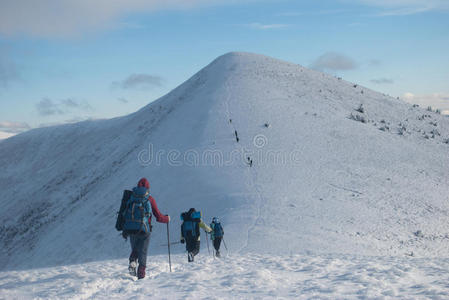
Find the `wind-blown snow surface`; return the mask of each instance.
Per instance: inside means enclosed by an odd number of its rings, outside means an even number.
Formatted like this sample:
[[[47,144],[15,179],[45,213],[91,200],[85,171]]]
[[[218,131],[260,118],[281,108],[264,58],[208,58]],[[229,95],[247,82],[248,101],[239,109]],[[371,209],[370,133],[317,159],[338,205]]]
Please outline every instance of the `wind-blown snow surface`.
[[[40,269],[23,272],[12,271],[0,273],[0,298],[9,299],[187,299],[315,299],[381,299],[385,298],[404,299],[444,299],[448,297],[449,261],[430,259],[383,258],[375,257],[365,258],[349,256],[269,256],[256,254],[251,256],[232,256],[219,260],[214,260],[210,257],[202,257],[193,264],[186,263],[186,256],[177,255],[173,258],[172,273],[168,271],[167,256],[152,256],[149,263],[150,271],[149,277],[138,281],[123,272],[127,267],[126,260],[115,260],[54,268]]]
[[[0,266],[4,271],[118,259],[126,260],[129,250],[113,227],[123,188],[131,188],[142,175],[150,180],[152,193],[161,211],[172,216],[170,227],[175,240],[179,234],[179,213],[191,207],[201,209],[207,222],[213,216],[221,216],[229,246],[238,254],[252,253],[279,255],[302,254],[316,255],[339,254],[378,256],[448,257],[449,237],[447,230],[449,222],[448,200],[449,196],[449,118],[422,109],[334,77],[264,56],[245,53],[231,53],[220,57],[172,92],[131,115],[109,120],[93,121],[33,130],[0,142],[1,240]],[[159,246],[166,238],[165,225],[155,224],[150,247],[150,254],[162,253],[165,249]],[[253,160],[252,168],[245,162],[248,156]],[[356,111],[362,103],[364,113]]]

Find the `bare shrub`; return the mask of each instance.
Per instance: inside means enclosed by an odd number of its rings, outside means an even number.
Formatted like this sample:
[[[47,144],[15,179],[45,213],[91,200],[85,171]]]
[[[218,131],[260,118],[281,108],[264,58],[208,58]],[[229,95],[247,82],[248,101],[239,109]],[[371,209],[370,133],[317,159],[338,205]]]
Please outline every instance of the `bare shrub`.
[[[365,117],[361,115],[357,114],[352,114],[352,112],[348,118],[349,118],[349,119],[363,123],[367,123],[367,121]]]
[[[363,114],[364,113],[364,109],[363,104],[360,104],[358,108],[357,108],[354,110]]]

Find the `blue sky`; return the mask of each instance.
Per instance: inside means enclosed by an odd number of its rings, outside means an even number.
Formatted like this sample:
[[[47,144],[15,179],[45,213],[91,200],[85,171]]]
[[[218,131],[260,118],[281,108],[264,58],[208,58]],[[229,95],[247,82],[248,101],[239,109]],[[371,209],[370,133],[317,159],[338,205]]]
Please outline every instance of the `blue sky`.
[[[93,118],[108,118],[130,113],[163,95],[187,79],[218,56],[230,51],[248,51],[267,55],[324,71],[384,93],[426,106],[431,105],[449,113],[449,0],[295,0],[238,1],[204,0],[121,0],[109,1],[67,0],[63,1],[45,0],[32,2],[24,0],[0,0],[0,137],[37,127]]]

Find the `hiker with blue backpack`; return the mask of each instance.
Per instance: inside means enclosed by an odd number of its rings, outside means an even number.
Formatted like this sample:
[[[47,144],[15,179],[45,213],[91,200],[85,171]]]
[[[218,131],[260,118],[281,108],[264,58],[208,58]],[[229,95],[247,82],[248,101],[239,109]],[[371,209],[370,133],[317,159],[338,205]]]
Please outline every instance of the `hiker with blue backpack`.
[[[152,228],[151,223],[151,211],[156,218],[156,221],[162,223],[169,223],[170,217],[161,213],[158,208],[154,198],[149,193],[150,184],[146,178],[141,178],[135,188],[131,191],[125,190],[116,225],[117,230],[123,230],[122,234],[124,238],[130,237],[131,251],[129,259],[129,273],[133,276],[137,276],[139,280],[145,277],[147,254]]]
[[[218,217],[213,217],[212,221],[210,225],[211,229],[212,229],[211,234],[211,240],[213,241],[213,245],[216,251],[216,257],[220,258],[220,248],[221,242],[223,238],[224,232],[223,228],[220,222]]]
[[[193,262],[195,256],[199,253],[200,247],[200,227],[204,229],[208,234],[213,230],[203,222],[201,218],[201,212],[196,212],[195,208],[191,208],[188,212],[181,213],[181,219],[183,222],[181,226],[181,243],[186,243],[186,250],[188,253],[188,262]]]

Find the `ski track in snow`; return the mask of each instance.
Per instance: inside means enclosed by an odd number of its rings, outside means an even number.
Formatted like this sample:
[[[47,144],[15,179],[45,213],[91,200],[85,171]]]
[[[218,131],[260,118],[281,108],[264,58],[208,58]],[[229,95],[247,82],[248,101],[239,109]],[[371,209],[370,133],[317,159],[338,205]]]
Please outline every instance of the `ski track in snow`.
[[[327,299],[362,299],[369,298],[422,299],[426,298],[445,299],[449,298],[449,259],[386,258],[343,256],[274,256],[251,254],[240,256],[231,255],[218,260],[203,254],[198,256],[196,262],[188,264],[185,255],[176,255],[172,257],[172,273],[168,272],[167,256],[149,256],[148,269],[149,276],[143,280],[136,280],[127,274],[127,260],[125,259],[51,268],[4,272],[0,273],[0,299],[131,299],[184,299],[188,298],[207,299],[288,299],[308,299],[312,298]]]
[[[251,231],[256,227],[261,216],[261,205],[263,202],[263,198],[261,193],[258,188],[257,184],[251,169],[253,169],[252,167],[248,167],[245,171],[250,179],[251,183],[250,188],[256,191],[258,201],[257,201],[256,205],[257,209],[256,212],[256,216],[253,223],[248,226],[245,243],[242,246],[237,252],[241,253],[245,249],[248,247],[250,238]],[[227,119],[232,121],[230,106],[229,101],[230,103],[231,95],[229,85],[229,80],[226,80],[224,84],[226,92],[225,104],[226,108]],[[237,133],[237,129],[234,124],[231,122],[232,129]],[[242,153],[245,151],[243,147],[239,142],[238,144]]]

